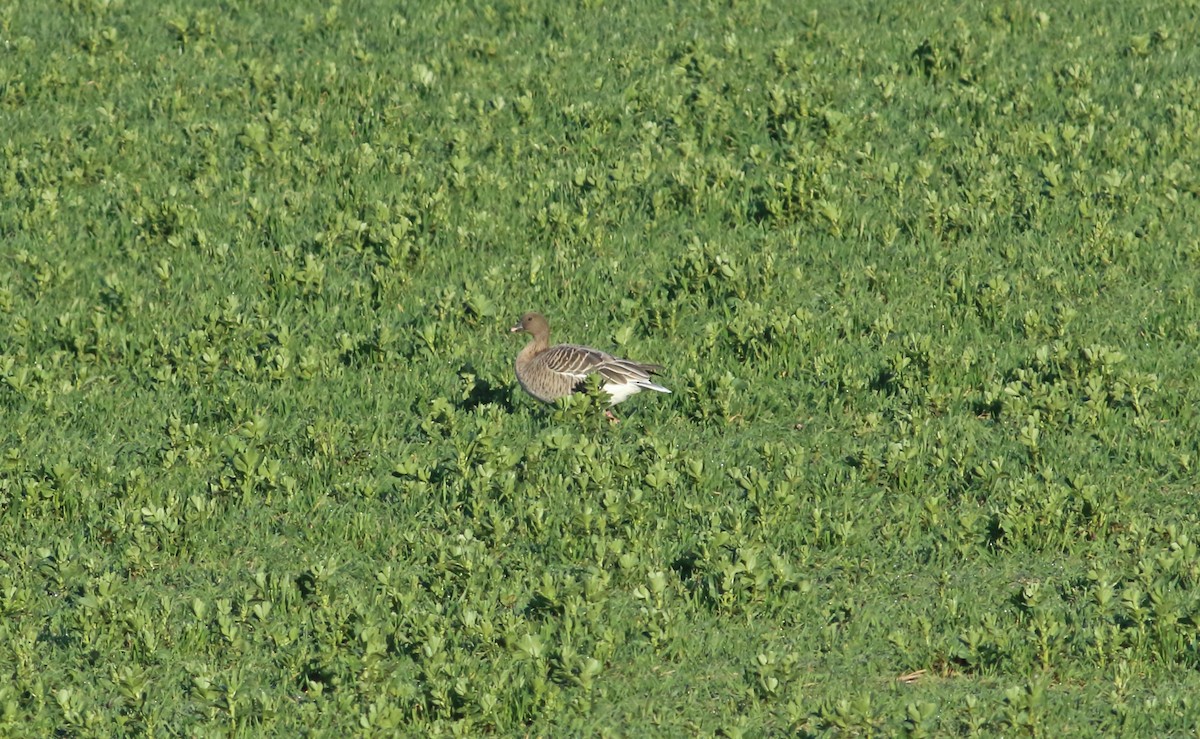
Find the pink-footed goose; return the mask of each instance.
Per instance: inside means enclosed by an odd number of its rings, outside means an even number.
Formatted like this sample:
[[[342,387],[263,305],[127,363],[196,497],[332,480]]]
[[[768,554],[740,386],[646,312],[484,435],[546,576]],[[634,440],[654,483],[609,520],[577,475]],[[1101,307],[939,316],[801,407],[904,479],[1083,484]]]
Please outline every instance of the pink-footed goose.
[[[612,406],[645,389],[668,393],[672,391],[653,381],[651,376],[662,369],[661,365],[641,363],[619,358],[590,347],[569,344],[549,345],[550,330],[547,320],[535,311],[524,315],[509,331],[529,333],[533,338],[518,354],[515,361],[515,373],[522,388],[538,400],[549,403],[575,392],[589,375],[597,374],[604,378],[602,388],[610,394]]]

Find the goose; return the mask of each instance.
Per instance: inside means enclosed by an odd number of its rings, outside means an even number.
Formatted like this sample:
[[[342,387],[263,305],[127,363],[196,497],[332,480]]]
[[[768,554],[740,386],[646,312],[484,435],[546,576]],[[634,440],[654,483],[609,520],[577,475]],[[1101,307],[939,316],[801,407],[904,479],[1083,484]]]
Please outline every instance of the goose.
[[[518,354],[515,361],[515,373],[521,387],[533,397],[543,402],[551,403],[578,390],[589,375],[598,373],[604,380],[602,387],[610,396],[610,407],[645,389],[666,393],[672,392],[653,380],[651,376],[662,369],[661,365],[636,362],[616,357],[600,350],[589,347],[569,344],[549,345],[550,330],[547,320],[539,313],[527,311],[509,331],[529,333],[532,339]],[[606,410],[606,415],[613,419],[611,412]]]

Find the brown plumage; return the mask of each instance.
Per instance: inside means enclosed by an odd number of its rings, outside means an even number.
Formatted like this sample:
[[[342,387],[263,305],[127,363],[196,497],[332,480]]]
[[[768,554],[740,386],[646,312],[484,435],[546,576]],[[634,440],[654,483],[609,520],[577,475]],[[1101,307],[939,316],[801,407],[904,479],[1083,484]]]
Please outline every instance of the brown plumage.
[[[661,365],[641,363],[619,358],[594,348],[568,344],[550,346],[549,341],[550,328],[545,318],[536,312],[528,312],[510,331],[530,333],[533,339],[516,355],[515,372],[521,387],[535,398],[548,403],[575,392],[589,375],[598,373],[604,380],[603,389],[609,393],[612,406],[645,388],[668,394],[672,391],[653,381],[651,376],[662,369]]]

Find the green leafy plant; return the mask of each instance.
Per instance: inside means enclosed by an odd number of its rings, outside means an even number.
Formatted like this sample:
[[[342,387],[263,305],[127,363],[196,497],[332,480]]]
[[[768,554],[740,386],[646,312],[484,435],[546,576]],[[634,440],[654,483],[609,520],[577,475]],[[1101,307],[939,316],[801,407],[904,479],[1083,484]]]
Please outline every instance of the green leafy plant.
[[[1096,0],[1076,12],[1012,4],[724,3],[718,12],[612,4],[298,3],[225,3],[71,0],[50,13],[34,2],[0,7],[0,673],[0,735],[800,735],[1185,734],[1195,728],[1200,597],[1196,539],[1198,207],[1194,144],[1200,133],[1193,8]],[[611,424],[597,379],[551,408],[530,401],[515,385],[510,325],[524,310],[544,310],[569,338],[663,364],[665,393],[621,403]]]

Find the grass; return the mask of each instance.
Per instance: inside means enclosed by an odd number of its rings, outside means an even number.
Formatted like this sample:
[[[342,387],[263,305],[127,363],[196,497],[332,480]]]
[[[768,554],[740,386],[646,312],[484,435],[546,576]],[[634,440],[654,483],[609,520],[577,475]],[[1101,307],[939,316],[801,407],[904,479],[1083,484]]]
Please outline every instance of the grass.
[[[695,735],[1185,734],[1195,723],[1200,605],[1196,501],[1200,183],[1191,156],[1200,127],[1195,7],[1095,0],[1066,8],[925,2],[894,9],[871,3],[707,3],[684,10],[535,2],[468,7],[453,3],[154,4],[114,0],[0,9],[0,573],[0,733],[19,734]],[[526,309],[546,312],[558,337],[665,364],[670,396],[635,397],[610,426],[586,395],[545,409],[516,388],[508,327]]]

